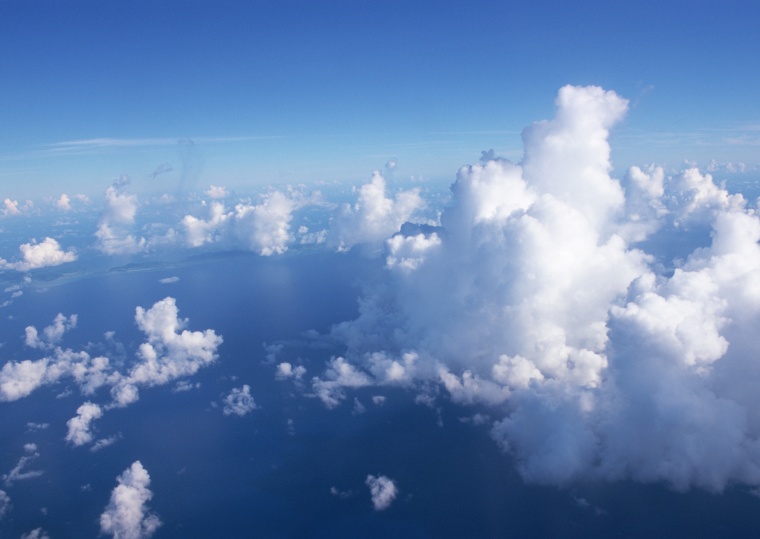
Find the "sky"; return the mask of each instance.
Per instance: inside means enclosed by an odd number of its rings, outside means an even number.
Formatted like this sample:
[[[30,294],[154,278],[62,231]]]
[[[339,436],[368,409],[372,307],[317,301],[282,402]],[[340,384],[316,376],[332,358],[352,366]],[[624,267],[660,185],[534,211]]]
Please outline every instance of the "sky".
[[[757,360],[760,313],[760,174],[757,94],[758,6],[753,2],[458,3],[433,2],[0,2],[0,168],[0,535],[25,539],[61,537],[504,537],[672,537],[675,529],[694,537],[757,537],[760,532],[760,371]]]
[[[452,181],[452,170],[478,159],[481,150],[495,149],[498,154],[519,161],[522,129],[534,120],[551,116],[553,96],[563,84],[597,85],[614,90],[633,102],[626,121],[616,129],[613,163],[622,174],[630,165],[660,164],[678,168],[687,159],[705,167],[712,161],[757,167],[758,75],[752,68],[758,48],[758,6],[752,1],[644,2],[385,2],[357,1],[297,2],[24,2],[7,0],[0,3],[0,72],[4,73],[0,97],[6,105],[0,114],[0,181],[7,195],[34,198],[63,187],[96,193],[124,173],[144,188],[156,187],[151,174],[162,165],[174,169],[159,180],[176,182],[187,162],[187,145],[194,142],[194,172],[208,183],[255,185],[362,179],[390,159],[397,160],[399,176]]]

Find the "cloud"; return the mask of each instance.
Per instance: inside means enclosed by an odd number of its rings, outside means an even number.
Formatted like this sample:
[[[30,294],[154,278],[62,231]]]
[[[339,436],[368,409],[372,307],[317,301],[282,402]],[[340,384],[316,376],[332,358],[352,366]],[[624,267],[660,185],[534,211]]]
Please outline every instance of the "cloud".
[[[50,539],[50,537],[47,532],[46,532],[41,528],[36,528],[27,533],[21,534],[21,539]]]
[[[97,248],[107,255],[133,254],[142,251],[146,246],[146,239],[142,237],[138,238],[129,233],[129,229],[134,223],[137,210],[137,199],[136,195],[125,192],[124,188],[129,182],[128,178],[122,177],[108,187],[105,193],[105,200],[106,206],[101,216],[95,235],[97,239]]]
[[[6,487],[11,487],[15,481],[25,480],[35,478],[41,476],[45,472],[38,470],[33,470],[25,471],[27,464],[37,458],[39,454],[35,452],[31,453],[33,454],[22,456],[15,467],[9,472],[3,475],[3,482]]]
[[[63,193],[55,203],[58,208],[63,211],[70,211],[72,208],[70,204],[70,199],[67,194]]]
[[[386,196],[386,182],[380,172],[376,170],[370,182],[359,188],[356,202],[352,205],[344,204],[338,209],[333,217],[328,237],[328,243],[339,250],[347,250],[358,244],[381,245],[388,238],[399,230],[402,224],[410,219],[414,212],[424,207],[424,202],[417,189],[399,192],[393,199]]]
[[[100,517],[100,523],[101,533],[110,535],[116,539],[145,539],[151,537],[162,524],[158,516],[150,512],[146,503],[152,499],[153,494],[149,488],[150,484],[150,476],[139,460],[135,462],[117,478],[118,485],[113,489],[109,503]]]
[[[308,196],[293,189],[286,192],[274,191],[261,195],[259,203],[255,205],[243,202],[236,204],[233,210],[227,210],[222,202],[214,201],[209,205],[209,216],[205,220],[187,214],[181,221],[185,234],[185,242],[190,247],[198,247],[208,244],[218,243],[224,245],[238,247],[253,251],[265,256],[284,253],[295,239],[289,228],[294,211],[306,205],[319,203],[319,194]]]
[[[366,479],[365,484],[369,487],[374,508],[377,512],[388,508],[397,496],[398,490],[393,480],[383,475],[376,476],[369,474]]]
[[[164,284],[170,284],[176,282],[180,280],[180,278],[176,276],[172,276],[165,278],[159,279],[159,283]]]
[[[103,416],[102,408],[96,404],[90,402],[86,402],[77,409],[77,416],[67,421],[68,432],[65,438],[67,442],[69,442],[76,447],[86,444],[92,441],[93,435],[90,430],[91,422]]]
[[[167,297],[146,310],[141,307],[136,308],[135,320],[138,326],[147,337],[147,341],[141,344],[137,353],[137,362],[126,372],[118,371],[106,356],[93,357],[83,350],[78,352],[57,346],[65,331],[76,323],[76,314],[67,318],[59,313],[52,325],[45,328],[42,338],[34,327],[28,327],[26,333],[27,345],[52,351],[51,355],[37,360],[10,361],[5,363],[0,371],[0,401],[13,401],[27,396],[41,386],[52,384],[65,377],[72,377],[84,395],[93,394],[99,387],[110,386],[115,406],[125,406],[139,399],[139,387],[150,387],[169,383],[179,378],[195,374],[201,367],[213,363],[217,358],[217,349],[223,339],[210,329],[203,331],[188,331],[185,327],[188,321],[179,318],[175,298]]]
[[[188,320],[179,318],[175,298],[167,297],[153,305],[150,309],[136,308],[135,320],[139,328],[147,336],[147,341],[140,345],[138,352],[139,361],[114,386],[111,392],[117,405],[125,406],[138,399],[138,387],[143,386],[149,387],[168,383],[182,377],[193,375],[202,367],[212,363],[217,359],[217,350],[223,339],[210,329],[203,331],[189,331],[185,329]]]
[[[23,244],[19,247],[22,257],[22,261],[16,262],[8,262],[0,258],[0,268],[13,269],[19,271],[26,271],[59,265],[77,260],[77,255],[73,249],[64,252],[57,241],[47,236],[42,242],[38,243],[34,239],[32,242]]]
[[[626,114],[627,100],[603,88],[566,86],[559,91],[555,118],[535,124],[524,131],[524,158],[518,164],[487,154],[482,163],[460,168],[439,227],[405,229],[382,225],[372,237],[385,242],[386,272],[366,287],[357,318],[333,327],[332,334],[346,345],[345,356],[329,361],[323,374],[312,379],[313,392],[330,408],[338,405],[351,387],[396,385],[417,389],[425,400],[432,383],[442,387],[453,402],[485,404],[493,421],[492,437],[512,458],[526,481],[564,485],[577,480],[633,480],[720,491],[732,483],[760,486],[760,423],[754,419],[760,400],[755,390],[760,374],[755,358],[760,309],[760,218],[741,195],[731,193],[694,167],[669,176],[660,167],[632,168],[621,181],[611,176],[609,132]],[[352,231],[362,230],[371,215],[387,216],[394,213],[377,176],[354,206],[343,210]],[[395,220],[377,217],[376,224]]]
[[[250,386],[244,384],[241,388],[233,388],[231,392],[224,399],[224,404],[223,411],[224,415],[230,415],[234,414],[242,417],[257,408],[254,399],[250,393]]]
[[[226,198],[228,194],[227,190],[222,186],[211,185],[205,193],[209,198],[215,199],[219,199]]]
[[[18,201],[12,200],[6,198],[3,202],[3,206],[0,212],[4,216],[13,216],[20,215],[19,205]]]

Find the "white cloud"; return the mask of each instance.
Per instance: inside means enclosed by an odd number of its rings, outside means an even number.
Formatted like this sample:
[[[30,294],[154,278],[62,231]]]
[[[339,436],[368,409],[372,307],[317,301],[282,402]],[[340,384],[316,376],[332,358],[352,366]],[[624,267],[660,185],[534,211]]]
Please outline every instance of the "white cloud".
[[[64,252],[57,241],[47,236],[43,241],[38,243],[34,239],[32,242],[23,244],[19,247],[22,256],[22,260],[18,262],[8,262],[0,258],[0,268],[14,269],[18,271],[28,271],[41,268],[61,265],[62,264],[75,261],[78,257],[72,248]]]
[[[18,201],[12,200],[6,198],[3,202],[3,206],[0,210],[0,214],[4,216],[11,216],[20,215],[19,205]]]
[[[90,402],[86,402],[77,409],[77,415],[67,422],[68,431],[65,440],[76,446],[80,446],[88,443],[92,441],[93,435],[90,429],[92,421],[103,416],[102,408],[96,404]]]
[[[373,505],[375,510],[379,511],[387,509],[398,495],[398,490],[393,480],[383,475],[376,476],[369,474],[366,479],[365,484],[369,487]]]
[[[101,533],[110,535],[116,539],[146,539],[152,536],[162,524],[158,516],[150,512],[146,503],[152,499],[153,494],[149,488],[150,484],[150,477],[148,473],[139,461],[136,461],[117,478],[118,484],[112,492],[109,504],[101,515],[100,520]]]
[[[44,328],[42,338],[34,326],[29,326],[25,328],[25,344],[30,347],[43,349],[48,348],[52,348],[60,342],[65,332],[70,330],[76,327],[78,318],[76,314],[67,317],[60,312],[56,317],[51,325]]]
[[[163,278],[158,281],[162,284],[169,284],[174,283],[180,280],[180,278],[176,276],[172,276],[170,277]]]
[[[112,389],[112,395],[117,405],[124,406],[138,399],[138,386],[149,387],[168,383],[182,377],[193,375],[202,367],[214,362],[217,358],[217,349],[223,339],[210,329],[203,331],[189,331],[185,329],[188,320],[179,318],[175,299],[170,296],[157,302],[148,310],[137,306],[135,318],[137,324],[147,337],[147,341],[141,344],[138,352],[139,362],[131,368],[129,372],[119,380]]]
[[[115,182],[105,191],[105,198],[106,206],[102,215],[95,235],[97,239],[97,247],[104,253],[110,255],[133,254],[144,250],[147,244],[146,239],[142,237],[138,238],[129,233],[129,229],[134,223],[137,210],[137,196],[124,192],[124,186],[128,184],[128,179],[123,177]]]
[[[283,380],[285,379],[292,378],[297,381],[301,380],[301,379],[306,372],[306,370],[302,365],[294,366],[288,362],[280,362],[277,366],[275,377],[279,380]]]
[[[63,193],[56,201],[56,207],[63,211],[70,211],[72,208],[70,204],[71,200],[67,194]]]
[[[346,250],[357,244],[379,245],[399,230],[402,224],[410,219],[414,212],[425,206],[418,189],[399,192],[393,199],[386,197],[386,182],[380,172],[376,170],[370,182],[359,188],[355,205],[344,204],[338,209],[333,217],[328,238],[329,244],[340,250]]]
[[[525,154],[520,164],[487,157],[484,163],[461,168],[452,189],[452,201],[441,216],[441,229],[399,234],[387,227],[387,270],[381,280],[366,288],[357,319],[336,326],[332,333],[348,346],[345,356],[328,362],[324,375],[312,379],[313,392],[330,408],[344,400],[348,387],[396,384],[419,389],[426,399],[432,383],[444,388],[453,401],[494,405],[492,437],[514,457],[521,475],[528,481],[562,484],[581,478],[667,482],[680,490],[695,486],[718,492],[733,482],[760,486],[760,423],[753,412],[760,407],[757,330],[760,319],[760,218],[741,195],[732,194],[694,167],[669,177],[660,167],[632,168],[622,183],[611,176],[609,130],[626,114],[626,100],[596,87],[560,89],[555,119],[535,124],[524,132]],[[359,196],[361,203],[343,210],[354,231],[362,227],[358,215],[389,215],[390,203],[379,180]],[[372,199],[379,210],[362,209]]]
[[[12,486],[14,482],[24,480],[35,478],[41,476],[45,472],[38,470],[26,470],[27,464],[37,458],[39,454],[35,452],[31,453],[33,454],[22,456],[15,467],[9,472],[3,475],[3,482],[6,487]]]
[[[214,199],[218,199],[227,198],[228,194],[227,190],[222,186],[211,185],[209,189],[204,193],[210,198]]]
[[[219,243],[242,247],[265,256],[284,253],[294,240],[290,227],[293,211],[307,204],[313,203],[317,200],[292,190],[287,193],[275,191],[262,195],[259,203],[255,205],[248,203],[239,203],[229,212],[222,203],[215,201],[210,204],[208,219],[204,220],[187,214],[182,220],[187,245],[191,247],[199,247],[206,244]]]
[[[230,415],[234,414],[242,417],[257,408],[254,399],[250,393],[250,386],[244,384],[241,388],[233,388],[229,394],[224,399],[224,404],[223,411],[224,415]]]

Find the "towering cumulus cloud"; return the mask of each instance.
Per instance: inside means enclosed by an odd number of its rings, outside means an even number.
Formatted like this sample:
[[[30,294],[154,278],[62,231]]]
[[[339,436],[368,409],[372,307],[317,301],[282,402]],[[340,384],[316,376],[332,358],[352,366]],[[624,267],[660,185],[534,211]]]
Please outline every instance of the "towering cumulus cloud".
[[[427,387],[431,381],[443,385],[454,402],[490,404],[502,418],[492,425],[492,437],[514,457],[525,480],[561,484],[580,478],[634,479],[644,481],[666,481],[680,490],[694,485],[718,492],[730,482],[760,485],[760,395],[753,389],[760,380],[756,328],[760,318],[760,219],[740,195],[732,195],[694,168],[668,178],[660,168],[632,168],[622,182],[612,178],[608,132],[626,114],[627,100],[598,87],[566,87],[558,92],[556,118],[534,124],[523,132],[524,156],[519,165],[500,158],[460,169],[453,187],[453,202],[441,217],[442,228],[396,234],[386,242],[387,274],[361,301],[359,317],[332,330],[347,344],[347,357],[334,359],[324,376],[313,380],[313,390],[330,407],[342,400],[348,377],[336,375],[336,363],[365,384]],[[667,247],[674,236],[679,238],[677,251]]]

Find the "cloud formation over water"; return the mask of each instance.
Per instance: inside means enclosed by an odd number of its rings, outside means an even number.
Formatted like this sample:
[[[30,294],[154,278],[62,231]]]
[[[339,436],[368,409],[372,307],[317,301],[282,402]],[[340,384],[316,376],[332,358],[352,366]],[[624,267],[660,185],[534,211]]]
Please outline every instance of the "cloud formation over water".
[[[386,243],[387,266],[384,278],[370,286],[360,303],[360,317],[332,329],[347,347],[345,358],[334,358],[311,386],[328,407],[339,405],[347,389],[373,384],[421,387],[432,382],[442,385],[454,402],[485,404],[494,407],[493,440],[514,457],[522,477],[533,482],[563,484],[582,478],[627,479],[667,482],[679,490],[695,486],[718,492],[731,482],[760,485],[760,423],[753,414],[760,404],[755,388],[760,375],[756,360],[756,328],[760,318],[760,219],[741,195],[732,194],[695,168],[670,176],[657,167],[632,168],[622,180],[611,177],[609,131],[625,116],[628,101],[603,88],[566,86],[559,91],[555,118],[534,124],[523,132],[524,156],[519,163],[497,158],[460,169],[439,228],[393,235]]]

